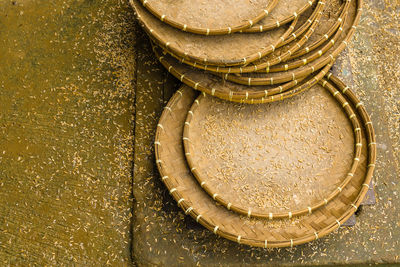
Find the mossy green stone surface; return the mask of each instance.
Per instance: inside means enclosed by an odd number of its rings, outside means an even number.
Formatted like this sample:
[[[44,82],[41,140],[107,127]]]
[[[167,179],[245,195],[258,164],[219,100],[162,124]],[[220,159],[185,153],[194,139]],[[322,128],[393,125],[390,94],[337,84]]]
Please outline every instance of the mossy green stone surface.
[[[154,58],[147,38],[136,23],[131,9],[126,0],[53,0],[3,0],[0,4],[0,266],[148,266],[159,265],[168,266],[287,265],[306,265],[388,263],[392,264],[400,261],[399,169],[400,149],[400,75],[398,71],[400,63],[399,26],[400,5],[395,1],[366,1],[363,16],[352,42],[336,64],[334,70],[347,84],[353,87],[371,115],[377,135],[378,161],[374,179],[377,202],[375,206],[364,206],[357,216],[356,226],[349,228],[343,227],[325,238],[290,249],[275,249],[267,250],[240,245],[218,237],[185,215],[168,193],[161,181],[154,162],[153,145],[157,122],[165,104],[179,85]]]
[[[29,265],[48,266],[131,266],[131,259],[132,166],[134,110],[135,26],[131,9],[125,1],[56,1],[30,0],[12,1],[0,1],[0,240],[0,266],[25,266]]]

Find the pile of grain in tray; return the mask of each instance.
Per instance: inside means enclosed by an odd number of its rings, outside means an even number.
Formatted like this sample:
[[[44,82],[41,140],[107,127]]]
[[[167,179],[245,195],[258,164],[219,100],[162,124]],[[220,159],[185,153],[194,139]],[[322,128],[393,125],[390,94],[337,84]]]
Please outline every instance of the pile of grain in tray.
[[[375,152],[373,128],[362,105],[349,89],[328,72],[334,61],[350,42],[360,18],[363,0],[266,0],[244,1],[196,0],[192,1],[142,0],[130,0],[138,21],[149,37],[156,57],[165,68],[185,85],[174,96],[165,108],[158,125],[155,143],[156,161],[163,181],[180,207],[208,229],[228,239],[256,246],[273,247],[292,246],[310,241],[330,232],[356,210],[365,188],[361,182],[370,180],[375,163]],[[229,222],[223,222],[225,217],[231,218]],[[194,90],[203,92],[198,95]]]

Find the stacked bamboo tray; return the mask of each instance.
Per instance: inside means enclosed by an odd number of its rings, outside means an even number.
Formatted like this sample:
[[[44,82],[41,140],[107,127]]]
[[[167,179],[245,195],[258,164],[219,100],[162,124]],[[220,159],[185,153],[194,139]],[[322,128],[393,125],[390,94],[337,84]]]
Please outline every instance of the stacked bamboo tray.
[[[238,0],[233,7],[230,1],[197,1],[131,0],[131,4],[141,25],[150,37],[155,55],[163,66],[184,84],[174,95],[165,108],[157,127],[155,146],[156,162],[163,182],[184,212],[216,234],[239,243],[266,248],[293,246],[317,239],[340,227],[357,209],[368,190],[375,165],[376,145],[372,123],[364,107],[352,90],[331,74],[329,70],[340,53],[348,44],[360,19],[362,0],[260,0],[254,1]]]

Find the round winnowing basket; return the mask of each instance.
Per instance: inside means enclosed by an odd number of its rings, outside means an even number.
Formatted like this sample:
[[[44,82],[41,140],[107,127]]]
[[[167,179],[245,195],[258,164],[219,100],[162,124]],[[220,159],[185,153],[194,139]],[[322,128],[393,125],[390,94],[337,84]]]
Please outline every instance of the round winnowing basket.
[[[155,144],[156,161],[162,180],[175,200],[185,213],[191,216],[198,222],[216,234],[233,241],[244,244],[261,247],[289,247],[312,241],[328,234],[335,230],[355,212],[363,199],[369,187],[375,166],[376,150],[376,144],[372,124],[364,107],[351,90],[331,75],[332,82],[323,80],[321,84],[325,85],[326,91],[319,87],[319,91],[325,92],[326,99],[331,101],[343,95],[356,114],[360,122],[363,137],[362,141],[363,146],[358,169],[349,183],[338,196],[326,205],[309,214],[289,219],[271,219],[249,218],[228,210],[214,201],[201,187],[193,176],[186,162],[182,142],[182,134],[186,115],[198,94],[188,87],[184,87],[176,92],[167,105],[160,119],[157,129]],[[309,90],[308,99],[316,93]]]
[[[162,22],[167,24],[180,30],[203,35],[215,35],[230,34],[252,26],[265,17],[271,12],[278,2],[278,0],[258,0],[254,1],[238,0],[233,3],[230,1],[211,0],[205,1],[198,0],[190,1],[178,1],[156,0],[140,0],[144,7]],[[306,0],[297,0],[294,2],[301,2]]]
[[[292,28],[286,25],[264,33],[264,32],[255,34],[251,33],[236,33],[228,35],[210,36],[205,36],[181,31],[161,22],[154,17],[136,0],[131,0],[131,4],[134,9],[140,23],[147,33],[157,44],[178,56],[185,59],[204,64],[218,65],[222,66],[231,65],[239,65],[252,62],[272,52],[274,47],[283,42],[288,33]]]
[[[325,205],[339,194],[351,180],[357,168],[361,153],[361,129],[355,114],[344,98],[337,97],[338,104],[331,102],[325,103],[326,98],[317,94],[312,97],[314,101],[305,101],[306,96],[296,97],[282,102],[263,105],[250,105],[227,102],[202,93],[194,102],[188,113],[185,123],[183,137],[186,158],[190,169],[200,185],[212,198],[228,209],[249,217],[270,218],[289,218],[309,213]],[[351,121],[343,126],[346,117]]]

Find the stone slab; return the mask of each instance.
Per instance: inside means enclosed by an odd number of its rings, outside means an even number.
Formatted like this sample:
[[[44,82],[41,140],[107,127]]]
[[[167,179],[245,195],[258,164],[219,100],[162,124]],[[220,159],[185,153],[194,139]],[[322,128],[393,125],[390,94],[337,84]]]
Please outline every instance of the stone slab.
[[[135,25],[132,19],[133,13],[128,4],[117,0],[98,1],[68,0],[53,0],[17,1],[5,0],[0,2],[0,229],[0,266],[131,266],[132,161],[134,109],[134,84],[135,52],[132,45],[135,41]]]

